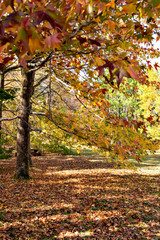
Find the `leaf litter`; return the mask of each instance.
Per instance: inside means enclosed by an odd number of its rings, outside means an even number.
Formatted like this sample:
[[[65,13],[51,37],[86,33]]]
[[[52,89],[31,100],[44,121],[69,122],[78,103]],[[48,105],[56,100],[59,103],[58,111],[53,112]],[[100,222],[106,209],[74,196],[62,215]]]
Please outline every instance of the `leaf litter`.
[[[106,162],[101,160],[91,161],[92,155],[90,158],[83,156],[59,156],[55,154],[48,154],[40,158],[33,157],[34,167],[30,169],[31,180],[25,181],[18,181],[13,179],[15,167],[15,158],[8,159],[5,163],[0,163],[0,173],[2,189],[0,189],[0,239],[6,240],[17,239],[35,240],[38,239],[75,239],[132,239],[159,239],[160,234],[159,213],[159,174],[149,171],[142,174],[137,170],[119,169],[115,169]]]

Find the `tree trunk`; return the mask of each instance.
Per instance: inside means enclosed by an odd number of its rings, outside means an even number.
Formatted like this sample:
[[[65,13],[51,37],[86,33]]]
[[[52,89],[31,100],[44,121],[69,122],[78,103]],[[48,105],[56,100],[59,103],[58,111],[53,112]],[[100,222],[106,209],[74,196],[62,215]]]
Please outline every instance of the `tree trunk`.
[[[1,78],[0,88],[4,90],[4,73],[3,75],[2,73]],[[2,118],[3,106],[3,101],[1,98],[0,105],[0,118]],[[2,137],[2,123],[0,120],[0,141]],[[0,188],[3,188],[1,185],[0,183]]]
[[[2,72],[1,79],[0,87],[3,91],[4,89],[4,75]],[[2,118],[3,104],[3,99],[1,99],[0,104],[0,118]],[[0,120],[0,140],[2,137],[2,123]]]
[[[31,109],[31,105],[30,100],[33,92],[33,88],[34,78],[35,73],[31,71],[32,72],[27,72],[27,70],[23,69],[22,76],[23,74],[23,80],[22,89],[20,97],[20,111],[19,116],[17,134],[17,160],[15,178],[17,178],[28,179],[29,177],[29,150],[30,146],[29,139],[30,134],[29,117]]]
[[[118,104],[119,102],[118,107],[118,117],[121,118],[121,101],[119,95],[118,97]]]

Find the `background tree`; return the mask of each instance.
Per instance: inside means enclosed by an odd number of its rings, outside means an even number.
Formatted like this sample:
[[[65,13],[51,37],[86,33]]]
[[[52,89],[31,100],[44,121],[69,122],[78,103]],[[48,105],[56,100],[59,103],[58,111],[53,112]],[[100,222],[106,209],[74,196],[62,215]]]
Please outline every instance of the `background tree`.
[[[160,112],[160,89],[158,86],[158,85],[160,82],[160,71],[157,71],[153,69],[149,69],[147,75],[148,73],[148,76],[149,86],[141,85],[139,88],[139,106],[140,110],[142,113],[147,128],[147,132],[148,136],[149,137],[154,140],[160,140],[160,118],[159,120]]]
[[[4,130],[2,126],[2,120],[1,122],[3,115],[3,111],[7,103],[14,99],[15,95],[16,89],[10,86],[7,86],[5,83],[6,79],[6,75],[12,71],[19,67],[19,66],[12,63],[13,57],[13,55],[7,56],[6,56],[2,54],[1,57],[0,70],[1,74],[0,85],[0,158],[7,158],[11,156],[10,154],[11,152],[11,148],[7,150],[4,146],[7,140],[5,136],[6,136],[6,132]],[[13,118],[7,118],[5,119],[6,121],[15,119],[15,117]]]

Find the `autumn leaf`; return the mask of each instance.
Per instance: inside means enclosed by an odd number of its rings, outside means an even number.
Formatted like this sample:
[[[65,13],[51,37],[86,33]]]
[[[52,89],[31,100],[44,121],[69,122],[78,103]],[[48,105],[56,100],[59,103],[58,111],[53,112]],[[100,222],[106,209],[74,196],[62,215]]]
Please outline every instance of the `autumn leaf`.
[[[158,68],[160,68],[160,65],[156,62],[154,65],[155,68],[158,72]]]
[[[17,36],[16,41],[23,40],[24,42],[28,40],[28,36],[27,32],[24,27],[25,26],[21,26],[21,27]]]
[[[78,0],[78,1],[80,4],[85,5],[86,3],[86,1],[84,0]]]
[[[115,0],[111,0],[110,2],[106,4],[107,10],[109,10],[109,8],[115,8]]]
[[[134,70],[131,66],[127,66],[126,68],[127,72],[130,76],[130,77],[135,79],[138,80],[139,78],[135,71]]]
[[[37,38],[30,37],[29,40],[29,48],[32,55],[36,50],[41,48],[41,43],[39,39]]]
[[[102,89],[102,93],[105,94],[106,94],[107,90],[108,89],[103,88],[105,89]]]
[[[46,45],[48,48],[48,46],[52,48],[54,51],[57,47],[58,50],[61,46],[61,42],[60,37],[58,33],[56,33],[52,35],[47,37],[45,40]]]
[[[99,71],[99,76],[103,75],[104,73],[104,66],[98,66],[95,70]]]
[[[102,66],[105,62],[102,58],[98,57],[96,57],[95,60],[95,65]]]
[[[130,17],[132,13],[133,14],[134,11],[136,11],[136,4],[134,3],[129,3],[131,4],[127,4],[123,6],[123,12],[127,13]]]
[[[89,38],[90,43],[93,44],[98,45],[96,46],[101,46],[101,43],[97,40],[91,39]]]
[[[7,3],[7,7],[6,4],[4,1],[5,7],[6,8],[2,9],[4,8],[0,9],[0,17],[3,17],[4,16],[6,12],[11,13],[13,12],[13,8],[9,5]]]
[[[81,37],[82,36],[77,36],[78,41],[79,39],[80,44],[82,44],[86,42],[87,42],[87,38]]]
[[[27,61],[31,59],[30,58],[28,55],[24,54],[25,55],[22,55],[19,61],[22,67],[26,68],[27,70]]]
[[[153,239],[159,237],[159,230],[157,226],[159,222],[159,201],[159,177],[158,172],[151,164],[155,165],[158,160],[159,154],[150,156],[150,158],[146,158],[144,164],[141,162],[142,167],[133,170],[129,169],[119,168],[115,169],[108,159],[88,149],[82,156],[61,156],[54,153],[38,157],[34,156],[34,166],[31,173],[32,178],[27,181],[13,181],[12,177],[15,164],[15,157],[0,162],[1,172],[1,184],[3,188],[0,188],[1,194],[0,217],[0,226],[1,238],[13,239],[13,234],[18,240],[28,238],[33,239],[87,239],[85,238],[94,239],[112,239],[136,239]],[[106,141],[110,142],[110,138],[106,138]],[[137,139],[134,146],[138,145]]]

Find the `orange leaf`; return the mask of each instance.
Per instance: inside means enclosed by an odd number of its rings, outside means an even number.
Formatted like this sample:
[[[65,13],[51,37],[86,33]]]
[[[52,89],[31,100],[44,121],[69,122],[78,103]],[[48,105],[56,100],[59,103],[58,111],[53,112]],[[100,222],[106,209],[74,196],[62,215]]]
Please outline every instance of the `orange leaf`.
[[[127,73],[131,76],[130,77],[135,79],[138,80],[139,78],[135,71],[134,70],[131,66],[130,66],[126,67],[126,69]]]
[[[123,6],[123,10],[122,11],[129,15],[130,17],[132,13],[136,11],[136,4],[134,3],[130,3],[132,4],[128,4]]]
[[[35,51],[35,50],[40,49],[41,49],[41,44],[39,39],[37,38],[31,38],[30,36],[29,41],[29,48],[32,55]]]
[[[112,1],[106,4],[107,10],[110,8],[115,8],[115,0],[112,0]]]

